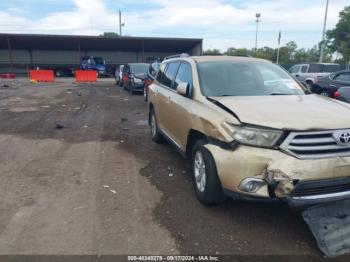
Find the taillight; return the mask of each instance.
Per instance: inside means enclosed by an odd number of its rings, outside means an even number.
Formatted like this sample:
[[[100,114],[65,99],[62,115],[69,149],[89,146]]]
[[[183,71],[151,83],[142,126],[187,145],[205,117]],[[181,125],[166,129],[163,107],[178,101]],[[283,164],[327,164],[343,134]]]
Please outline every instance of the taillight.
[[[335,93],[334,91],[333,98],[338,98],[342,95],[341,94],[339,91],[336,91]]]
[[[123,75],[123,79],[122,77],[123,81],[125,81],[125,82],[129,81],[129,76],[127,75]]]
[[[152,84],[153,81],[149,79],[145,79],[145,85],[148,86],[151,84]]]

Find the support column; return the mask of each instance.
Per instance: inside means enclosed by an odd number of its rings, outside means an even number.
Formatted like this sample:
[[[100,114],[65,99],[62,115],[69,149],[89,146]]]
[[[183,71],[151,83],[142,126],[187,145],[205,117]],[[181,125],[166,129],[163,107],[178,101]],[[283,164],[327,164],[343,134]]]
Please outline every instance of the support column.
[[[8,45],[8,49],[10,64],[10,73],[13,73],[13,62],[12,55],[12,51],[10,39],[8,36],[7,41]]]

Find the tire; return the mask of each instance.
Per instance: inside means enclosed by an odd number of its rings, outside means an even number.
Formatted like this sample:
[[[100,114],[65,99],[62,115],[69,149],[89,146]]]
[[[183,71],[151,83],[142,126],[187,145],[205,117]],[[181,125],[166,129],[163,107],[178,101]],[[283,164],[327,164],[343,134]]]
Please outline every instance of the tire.
[[[313,82],[309,80],[305,82],[308,86],[310,90],[311,88],[312,90],[313,85]]]
[[[144,88],[143,93],[145,102],[148,102],[148,95],[146,89],[147,88]]]
[[[133,86],[131,86],[130,89],[131,96],[132,95],[136,94],[135,93]]]
[[[216,166],[215,161],[212,154],[203,146],[208,143],[204,140],[198,140],[195,144],[192,151],[192,156],[191,160],[193,184],[196,196],[201,203],[205,205],[215,205],[223,202],[226,198],[223,192],[221,184],[217,174],[217,170]]]
[[[162,143],[163,141],[163,137],[159,130],[157,123],[156,116],[153,108],[152,110],[151,108],[149,116],[150,122],[151,132],[152,140],[156,143]]]

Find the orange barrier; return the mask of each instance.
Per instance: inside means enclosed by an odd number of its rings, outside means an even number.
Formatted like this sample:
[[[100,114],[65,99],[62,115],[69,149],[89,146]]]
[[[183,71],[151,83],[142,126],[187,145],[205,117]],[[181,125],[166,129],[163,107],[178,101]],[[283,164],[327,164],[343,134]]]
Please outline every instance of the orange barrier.
[[[15,79],[15,74],[13,73],[2,73],[4,74],[0,74],[0,78],[5,79]]]
[[[97,80],[97,72],[94,70],[79,70],[75,71],[75,76],[76,82],[96,82]]]
[[[30,80],[32,80],[40,82],[53,82],[54,80],[54,74],[53,70],[29,70],[29,74]]]

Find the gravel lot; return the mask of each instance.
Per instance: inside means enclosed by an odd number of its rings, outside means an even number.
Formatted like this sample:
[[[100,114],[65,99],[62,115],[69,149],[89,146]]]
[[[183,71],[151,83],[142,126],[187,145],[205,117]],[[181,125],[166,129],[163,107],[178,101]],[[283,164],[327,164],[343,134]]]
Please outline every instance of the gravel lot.
[[[309,230],[298,212],[293,212],[283,205],[227,201],[222,205],[214,207],[203,207],[194,196],[189,171],[186,163],[169,144],[157,145],[151,141],[147,123],[147,106],[141,95],[131,95],[115,85],[112,79],[101,79],[98,83],[75,85],[72,79],[59,79],[55,84],[30,84],[24,78],[0,88],[0,254],[154,254],[287,255],[312,255],[313,259],[322,257]]]

